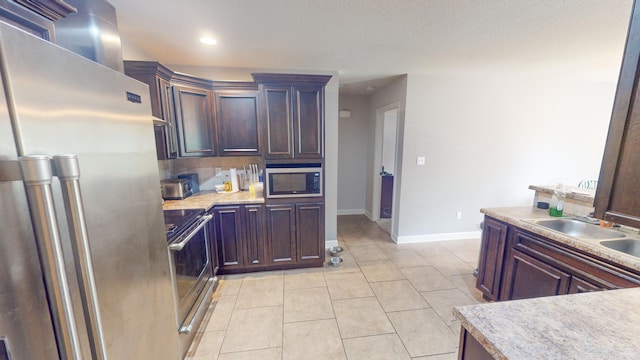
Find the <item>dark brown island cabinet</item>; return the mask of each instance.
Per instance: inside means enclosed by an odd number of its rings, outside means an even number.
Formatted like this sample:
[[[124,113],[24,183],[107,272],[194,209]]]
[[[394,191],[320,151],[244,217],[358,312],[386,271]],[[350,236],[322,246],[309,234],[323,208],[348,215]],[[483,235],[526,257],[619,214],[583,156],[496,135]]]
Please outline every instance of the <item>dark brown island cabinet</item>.
[[[512,300],[613,289],[635,287],[640,286],[640,273],[578,250],[510,224],[485,216],[485,225],[482,236],[479,265],[476,286],[483,294],[484,299],[495,301]]]
[[[261,99],[261,117],[264,128],[264,159],[322,159],[324,155],[324,89],[331,76],[319,75],[298,75],[253,73],[253,78],[258,83]]]

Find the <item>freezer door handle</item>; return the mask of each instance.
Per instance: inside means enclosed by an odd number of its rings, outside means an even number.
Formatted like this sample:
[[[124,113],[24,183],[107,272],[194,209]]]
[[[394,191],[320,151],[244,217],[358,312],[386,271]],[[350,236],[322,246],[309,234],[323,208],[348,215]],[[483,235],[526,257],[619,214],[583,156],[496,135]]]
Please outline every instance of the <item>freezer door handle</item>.
[[[77,155],[58,155],[53,157],[55,172],[60,181],[72,248],[75,260],[75,269],[79,284],[80,296],[82,301],[85,320],[93,360],[103,360],[107,358],[97,293],[91,255],[86,221],[80,186],[80,175],[79,164]]]
[[[52,319],[61,358],[66,359],[81,359],[82,355],[65,268],[63,253],[51,186],[53,174],[50,158],[42,155],[20,156],[19,162],[26,193],[29,210],[31,214],[33,228],[41,264],[52,315]]]

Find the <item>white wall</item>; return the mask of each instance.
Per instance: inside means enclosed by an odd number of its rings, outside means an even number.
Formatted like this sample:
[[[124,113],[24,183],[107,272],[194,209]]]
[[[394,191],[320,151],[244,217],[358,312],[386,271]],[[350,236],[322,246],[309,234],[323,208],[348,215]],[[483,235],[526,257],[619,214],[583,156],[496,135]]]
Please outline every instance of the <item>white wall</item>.
[[[366,202],[367,166],[367,152],[369,140],[369,113],[367,105],[367,97],[362,95],[340,95],[339,100],[339,110],[351,110],[351,118],[339,118],[338,129],[338,154],[338,215],[359,214],[364,214]]]
[[[403,159],[398,231],[399,243],[433,239],[443,234],[475,232],[482,217],[478,210],[483,207],[530,205],[534,193],[527,187],[532,184],[552,184],[559,181],[575,186],[581,179],[598,177],[599,171],[615,90],[615,82],[592,82],[552,76],[507,76],[484,73],[446,76],[409,74],[407,84],[406,112],[404,126]],[[416,166],[417,155],[426,155],[426,166]],[[456,211],[462,211],[462,220],[456,220]]]
[[[401,77],[370,95],[368,104],[369,112],[369,138],[375,141],[370,141],[368,145],[367,168],[367,185],[366,214],[371,218],[373,213],[380,209],[373,209],[373,203],[374,179],[379,177],[379,169],[375,160],[377,155],[375,150],[376,144],[375,138],[382,142],[382,128],[376,124],[377,119],[376,115],[378,109],[394,104],[398,104],[398,144],[404,143],[404,133],[402,130],[404,126],[405,116],[405,105],[407,94],[407,76],[401,76]],[[392,210],[392,219],[391,237],[395,239],[397,235],[398,217],[399,216],[398,209],[401,199],[400,195],[401,187],[397,185],[402,182],[403,164],[403,151],[400,145],[396,154],[396,174],[394,174],[394,207]]]
[[[397,145],[397,130],[398,120],[397,122],[398,113],[397,109],[384,111],[383,130],[382,153],[382,166],[387,173],[395,174],[396,151]]]

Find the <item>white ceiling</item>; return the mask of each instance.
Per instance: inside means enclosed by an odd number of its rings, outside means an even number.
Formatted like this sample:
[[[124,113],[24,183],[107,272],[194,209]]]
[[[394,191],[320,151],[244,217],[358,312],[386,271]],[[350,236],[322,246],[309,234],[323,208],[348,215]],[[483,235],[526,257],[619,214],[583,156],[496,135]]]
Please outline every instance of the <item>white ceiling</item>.
[[[183,0],[107,0],[116,8],[120,33],[123,40],[165,64],[209,66],[338,71],[342,90],[377,86],[400,74],[455,71],[472,68],[508,69],[512,67],[547,68],[552,67],[559,71],[580,71],[609,78],[618,71],[633,0]],[[199,38],[206,34],[217,39],[218,45],[209,48],[199,43]]]

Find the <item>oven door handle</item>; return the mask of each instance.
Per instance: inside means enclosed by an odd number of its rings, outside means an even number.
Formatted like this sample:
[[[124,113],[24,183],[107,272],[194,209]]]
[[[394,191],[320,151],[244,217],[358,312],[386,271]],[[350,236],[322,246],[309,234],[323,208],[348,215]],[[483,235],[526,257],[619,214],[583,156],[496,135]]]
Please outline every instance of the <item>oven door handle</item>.
[[[202,228],[213,218],[213,215],[204,215],[201,219],[199,225],[192,231],[188,235],[185,239],[179,242],[170,244],[168,248],[171,251],[179,251],[183,249],[186,245],[197,233]]]

